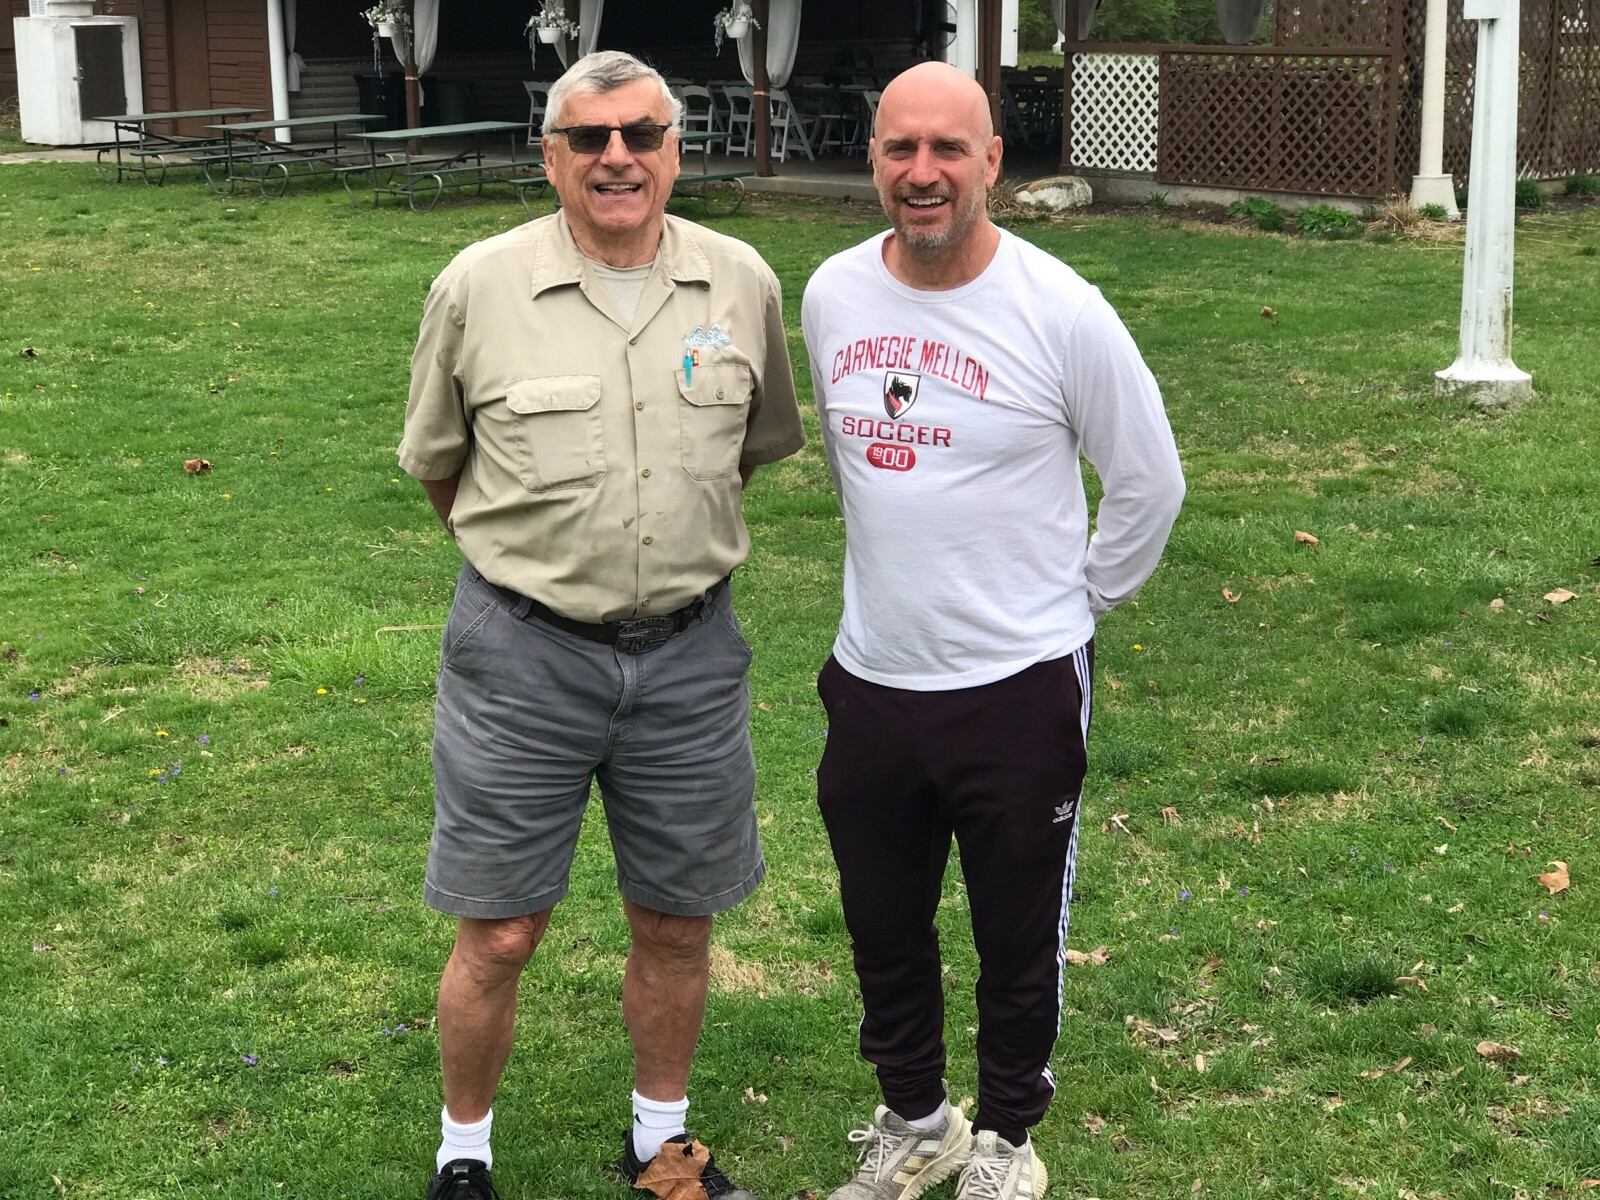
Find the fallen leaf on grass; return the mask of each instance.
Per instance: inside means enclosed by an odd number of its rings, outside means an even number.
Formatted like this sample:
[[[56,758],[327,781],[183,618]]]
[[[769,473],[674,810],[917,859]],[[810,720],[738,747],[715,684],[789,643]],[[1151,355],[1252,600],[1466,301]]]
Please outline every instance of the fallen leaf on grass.
[[[1271,306],[1263,306],[1260,310],[1260,316],[1276,324],[1279,316]]]
[[[1313,547],[1320,546],[1320,540],[1315,536],[1309,532],[1297,530],[1294,534],[1294,539],[1296,543]]]
[[[1426,994],[1429,990],[1426,983],[1420,976],[1398,976],[1393,981],[1396,986],[1409,987],[1414,987]]]
[[[1124,834],[1130,834],[1131,832],[1124,823],[1130,814],[1125,812],[1113,814],[1102,826],[1102,832],[1108,832],[1113,828]]]
[[[768,1102],[768,1098],[766,1094],[762,1093],[756,1093],[752,1087],[748,1086],[744,1089],[744,1099],[748,1103],[764,1104]]]
[[[1093,1113],[1084,1113],[1082,1119],[1083,1128],[1091,1135],[1097,1135],[1103,1131],[1106,1126],[1105,1119]]]
[[[1129,1015],[1125,1017],[1125,1026],[1134,1038],[1153,1046],[1178,1044],[1182,1036],[1174,1029],[1156,1026],[1140,1017]]]
[[[31,359],[38,357],[36,349],[30,346],[26,346],[21,349],[20,354],[21,357]]]
[[[1449,914],[1458,914],[1464,910],[1465,905],[1463,901],[1449,907],[1446,911]]]
[[[1547,888],[1551,896],[1566,890],[1570,887],[1570,881],[1567,862],[1562,860],[1552,860],[1550,864],[1555,870],[1543,873],[1538,876],[1538,882]]]
[[[1542,598],[1554,605],[1561,605],[1577,598],[1577,594],[1565,588],[1558,588],[1545,594]]]
[[[1593,1179],[1583,1179],[1578,1185],[1580,1190],[1586,1190],[1600,1188],[1600,1177]]]
[[[1437,855],[1444,856],[1448,850],[1448,842],[1437,846],[1433,847],[1433,852]]]
[[[1331,1112],[1343,1106],[1345,1102],[1342,1097],[1335,1095],[1324,1097],[1322,1105],[1324,1111]]]
[[[1066,950],[1067,961],[1070,965],[1079,966],[1106,966],[1109,961],[1109,952],[1107,947],[1102,945],[1087,953],[1071,949]]]
[[[1205,1054],[1201,1053],[1197,1053],[1194,1058],[1194,1067],[1197,1074],[1204,1074],[1207,1070],[1207,1060]]]
[[[1162,818],[1163,824],[1170,826],[1179,826],[1183,823],[1178,810],[1175,806],[1163,806],[1160,810],[1160,814]]]
[[[1476,1047],[1476,1051],[1479,1056],[1487,1061],[1504,1063],[1518,1061],[1522,1057],[1520,1052],[1510,1046],[1491,1041],[1480,1041]]]
[[[1359,1077],[1364,1079],[1375,1080],[1383,1078],[1387,1072],[1386,1068],[1379,1067],[1359,1072]]]
[[[208,472],[212,470],[212,464],[205,458],[198,457],[184,460],[183,467],[185,472],[191,474],[199,474]]]
[[[1241,593],[1235,592],[1228,588],[1224,587],[1221,591],[1221,595],[1225,602],[1232,604],[1238,603],[1242,597]]]
[[[1445,828],[1451,832],[1456,832],[1458,828],[1442,815],[1436,815],[1435,820]]]
[[[1498,613],[1504,610],[1505,606],[1505,601],[1498,597],[1490,601],[1488,608],[1491,613]]]
[[[702,1173],[710,1158],[710,1152],[696,1140],[680,1147],[681,1152],[656,1155],[636,1183],[639,1188],[650,1191],[663,1200],[691,1200],[695,1195],[705,1196],[705,1189],[701,1182]]]

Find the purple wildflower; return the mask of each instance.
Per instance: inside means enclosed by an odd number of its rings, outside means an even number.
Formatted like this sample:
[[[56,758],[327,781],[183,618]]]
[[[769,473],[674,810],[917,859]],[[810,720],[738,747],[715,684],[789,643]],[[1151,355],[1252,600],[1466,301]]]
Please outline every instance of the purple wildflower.
[[[156,777],[156,782],[161,785],[166,785],[169,781],[168,776],[163,772]]]
[[[29,700],[32,702],[39,702],[41,698],[39,691],[32,691],[29,696]]]
[[[58,776],[64,776],[68,773],[68,769],[64,766],[59,766],[57,769]]]
[[[198,743],[203,746],[209,745],[210,739],[208,734],[201,734],[198,738]]]
[[[1178,894],[1178,900],[1181,902],[1187,902],[1192,898],[1192,894],[1190,890],[1186,888],[1182,888]]]
[[[367,681],[364,673],[360,673],[353,679],[353,685],[358,687],[365,685]]]
[[[1240,898],[1248,896],[1249,892],[1249,888],[1246,886],[1242,886],[1238,888],[1237,894]]]
[[[174,779],[181,774],[181,761],[177,761],[172,763],[170,767],[170,774]]]
[[[246,1066],[255,1067],[258,1063],[258,1057],[252,1054],[242,1054],[241,1059]]]
[[[280,890],[275,886],[269,888],[268,893],[268,897],[276,897]]]

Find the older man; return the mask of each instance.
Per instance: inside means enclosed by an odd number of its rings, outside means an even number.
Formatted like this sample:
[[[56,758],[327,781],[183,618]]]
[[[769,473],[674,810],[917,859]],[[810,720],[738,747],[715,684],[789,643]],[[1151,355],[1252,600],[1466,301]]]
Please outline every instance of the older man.
[[[623,52],[583,57],[550,90],[542,147],[562,210],[465,249],[435,280],[424,310],[399,461],[419,481],[465,558],[443,639],[433,753],[437,795],[424,898],[457,919],[456,943],[440,984],[438,1015],[445,1107],[430,1200],[492,1198],[491,1103],[512,1045],[518,979],[564,893],[592,780],[598,780],[631,938],[622,987],[622,1011],[634,1052],[633,1118],[620,1171],[636,1187],[663,1193],[690,1177],[694,1195],[743,1197],[685,1131],[686,1086],[705,1008],[711,917],[749,896],[764,874],[753,807],[755,773],[747,726],[749,653],[732,611],[728,578],[749,552],[740,491],[757,466],[792,454],[803,444],[774,274],[749,246],[664,214],[678,167],[679,106],[657,73]]]
[[[1101,295],[1061,262],[990,223],[985,202],[1003,154],[982,89],[952,66],[928,62],[903,73],[882,92],[871,149],[876,185],[893,229],[827,261],[808,284],[802,312],[822,430],[847,526],[843,621],[818,685],[830,724],[818,780],[820,806],[836,858],[864,1007],[860,1049],[876,1067],[885,1102],[854,1139],[865,1143],[858,1175],[833,1200],[909,1200],[957,1169],[959,1200],[1030,1200],[1043,1192],[1048,1175],[1028,1136],[1054,1094],[1050,1057],[1060,1026],[1061,986],[1089,718],[1095,620],[1135,593],[1156,566],[1185,488],[1157,387],[1127,332]],[[970,1123],[946,1098],[940,953],[934,924],[952,833],[959,848],[978,958],[978,1107]],[[1093,463],[1105,488],[1091,540],[1078,456]]]

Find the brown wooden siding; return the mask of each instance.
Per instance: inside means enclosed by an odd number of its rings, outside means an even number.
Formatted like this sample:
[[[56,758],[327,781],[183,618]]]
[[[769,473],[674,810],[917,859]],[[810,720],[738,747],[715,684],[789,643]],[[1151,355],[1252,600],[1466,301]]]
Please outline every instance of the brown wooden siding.
[[[0,0],[0,103],[16,100],[18,93],[17,69],[14,45],[13,17],[28,15],[28,0]]]

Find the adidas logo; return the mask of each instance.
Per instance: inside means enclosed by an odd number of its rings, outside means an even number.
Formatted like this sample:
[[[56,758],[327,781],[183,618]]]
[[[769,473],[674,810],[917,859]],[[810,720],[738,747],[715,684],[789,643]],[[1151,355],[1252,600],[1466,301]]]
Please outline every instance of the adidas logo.
[[[1074,799],[1070,799],[1062,805],[1055,808],[1055,816],[1052,823],[1060,823],[1071,820],[1074,814],[1077,801]]]

